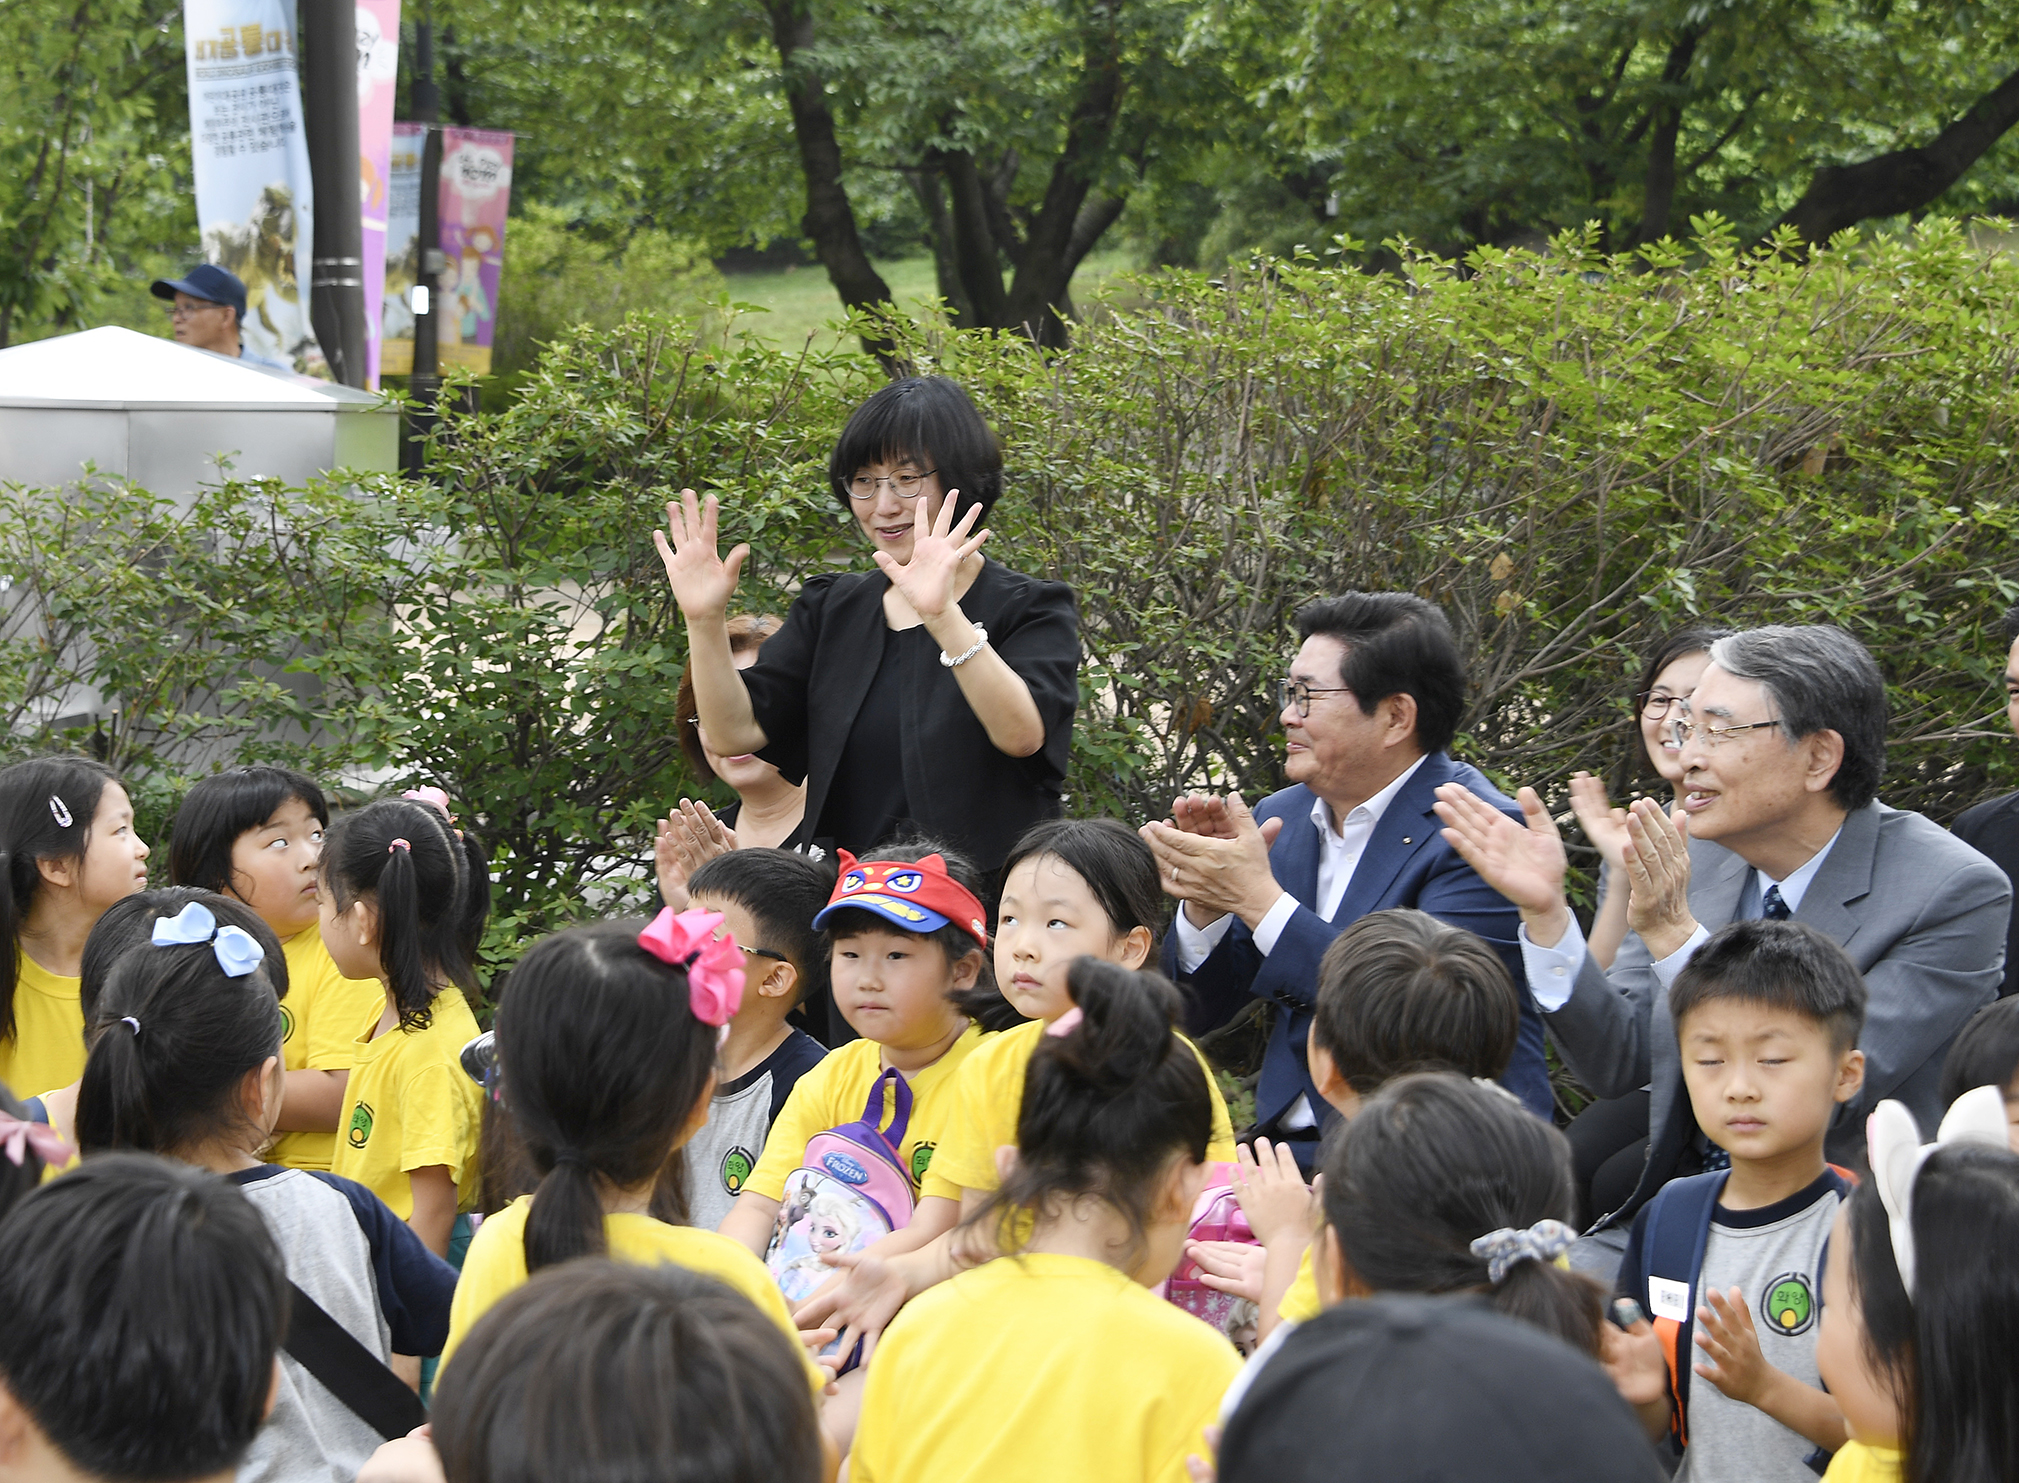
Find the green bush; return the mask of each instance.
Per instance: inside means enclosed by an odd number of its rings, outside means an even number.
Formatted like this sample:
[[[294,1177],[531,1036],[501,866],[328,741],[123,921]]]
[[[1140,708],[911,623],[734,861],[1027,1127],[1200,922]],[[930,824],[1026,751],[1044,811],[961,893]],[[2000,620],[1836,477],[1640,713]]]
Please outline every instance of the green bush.
[[[1462,272],[1403,254],[1404,272],[1379,278],[1313,259],[1262,262],[1222,279],[1163,274],[1048,358],[1018,339],[889,324],[912,363],[965,380],[1005,438],[1009,473],[990,554],[1078,589],[1087,648],[1069,806],[1139,820],[1198,783],[1263,793],[1279,781],[1280,730],[1270,693],[1293,645],[1287,619],[1302,600],[1348,587],[1409,588],[1443,603],[1473,659],[1473,706],[1458,749],[1504,783],[1540,782],[1556,804],[1576,767],[1630,790],[1639,764],[1625,694],[1640,648],[1682,620],[1841,622],[1874,649],[1893,689],[1890,801],[1943,818],[2019,776],[2003,726],[1996,615],[2019,595],[2012,446],[2019,267],[1938,224],[1850,256],[1741,255],[1715,220],[1694,245],[1616,261],[1567,238],[1549,255],[1481,253]],[[824,456],[845,416],[882,378],[864,356],[779,351],[642,316],[560,334],[507,411],[446,414],[432,448],[433,483],[220,488],[183,518],[132,490],[61,500],[10,490],[0,567],[11,579],[0,697],[17,748],[88,743],[130,770],[159,818],[186,773],[231,759],[281,755],[367,788],[432,778],[455,794],[498,846],[494,967],[526,937],[576,915],[642,900],[651,818],[692,784],[676,748],[671,702],[685,642],[649,540],[664,499],[686,484],[721,494],[728,541],[753,543],[741,606],[782,612],[809,571],[864,563],[858,536],[824,484]],[[78,682],[120,697],[115,717],[82,736],[54,730],[63,688]]]

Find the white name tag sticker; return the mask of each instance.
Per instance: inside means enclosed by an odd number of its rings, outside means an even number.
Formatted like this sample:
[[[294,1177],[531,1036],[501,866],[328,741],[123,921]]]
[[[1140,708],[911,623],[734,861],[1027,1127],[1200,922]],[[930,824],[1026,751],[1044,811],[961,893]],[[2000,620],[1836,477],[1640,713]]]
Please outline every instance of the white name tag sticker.
[[[1690,1290],[1687,1282],[1655,1277],[1649,1277],[1649,1296],[1654,1317],[1685,1323],[1691,1321],[1689,1301]]]

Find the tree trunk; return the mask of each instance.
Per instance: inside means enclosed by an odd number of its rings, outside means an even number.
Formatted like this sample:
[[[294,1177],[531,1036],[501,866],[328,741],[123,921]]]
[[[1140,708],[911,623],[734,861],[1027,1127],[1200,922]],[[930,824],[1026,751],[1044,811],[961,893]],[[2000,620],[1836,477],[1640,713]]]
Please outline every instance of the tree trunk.
[[[1081,88],[1062,152],[1053,167],[1041,207],[1031,224],[1009,295],[1005,319],[1045,346],[1063,346],[1068,335],[1056,309],[1065,303],[1073,268],[1121,210],[1117,204],[1111,216],[1098,211],[1083,221],[1082,211],[1092,190],[1093,176],[1112,137],[1125,90],[1119,46],[1111,12],[1104,6],[1096,14],[1100,21],[1082,34],[1086,52]]]
[[[975,324],[1002,327],[1012,322],[1005,318],[1008,299],[1004,286],[1001,257],[990,221],[986,188],[971,154],[965,151],[947,151],[940,156],[949,194],[953,253],[960,279],[972,307]]]
[[[1690,26],[1679,35],[1669,50],[1662,77],[1663,94],[1655,105],[1644,186],[1643,217],[1628,242],[1629,247],[1656,241],[1668,234],[1677,181],[1676,152],[1685,105],[1687,73],[1703,30]]]
[[[919,167],[903,170],[925,217],[933,249],[937,290],[956,324],[966,325],[974,323],[974,312],[961,281],[952,246],[952,230],[936,158],[930,156]]]
[[[806,184],[807,206],[802,224],[844,305],[852,310],[891,305],[892,295],[865,252],[842,177],[841,155],[833,115],[827,103],[823,80],[798,57],[813,42],[814,28],[808,0],[766,0]],[[889,362],[891,343],[865,337],[865,349]]]
[[[1805,241],[1816,245],[1863,220],[1903,214],[1927,206],[1950,187],[2019,120],[2019,71],[2014,72],[1925,145],[1896,151],[1845,166],[1828,166],[1818,169],[1803,196],[1775,225],[1792,225]]]

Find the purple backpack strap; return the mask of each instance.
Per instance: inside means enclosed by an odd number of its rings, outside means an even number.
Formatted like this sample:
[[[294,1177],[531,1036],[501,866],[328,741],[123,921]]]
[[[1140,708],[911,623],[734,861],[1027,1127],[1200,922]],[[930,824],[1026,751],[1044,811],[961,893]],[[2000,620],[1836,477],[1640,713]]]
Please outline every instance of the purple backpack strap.
[[[878,1131],[895,1156],[905,1140],[913,1105],[913,1094],[906,1079],[893,1067],[882,1073],[871,1088],[863,1116],[864,1123],[871,1129]],[[885,1085],[894,1083],[892,1120],[887,1130],[881,1127]]]

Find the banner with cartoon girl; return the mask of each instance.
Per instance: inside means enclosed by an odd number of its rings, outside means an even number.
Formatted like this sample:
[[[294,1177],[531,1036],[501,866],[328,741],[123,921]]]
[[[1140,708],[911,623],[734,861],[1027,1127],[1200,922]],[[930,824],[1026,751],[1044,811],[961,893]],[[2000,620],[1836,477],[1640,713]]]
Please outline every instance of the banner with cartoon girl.
[[[381,356],[382,303],[385,286],[395,85],[397,73],[401,0],[355,0],[358,75],[362,257],[367,345],[367,387],[377,390]]]
[[[433,310],[437,319],[439,369],[461,366],[487,375],[490,368],[511,181],[513,134],[443,126],[438,209],[439,247],[446,262],[438,275]],[[420,161],[426,125],[403,123],[394,126],[391,155],[389,233],[383,275],[383,372],[408,375],[412,364],[412,294],[419,268],[421,246],[418,240]]]

